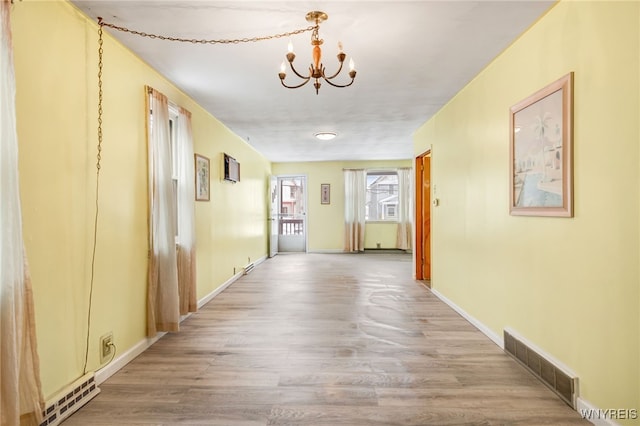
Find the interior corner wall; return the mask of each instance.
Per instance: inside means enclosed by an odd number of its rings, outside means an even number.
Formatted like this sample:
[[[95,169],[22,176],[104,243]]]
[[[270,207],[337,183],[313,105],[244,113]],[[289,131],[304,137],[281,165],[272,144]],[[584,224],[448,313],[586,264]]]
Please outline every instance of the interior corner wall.
[[[43,392],[46,399],[82,375],[87,334],[95,196],[97,140],[97,25],[67,1],[24,1],[14,3],[11,10],[17,93],[16,99],[20,178],[25,245],[32,275]],[[100,177],[99,221],[88,357],[88,371],[99,369],[98,337],[112,330],[119,355],[145,339],[148,235],[147,226],[147,167],[145,94],[144,86],[149,85],[166,94],[171,101],[191,111],[195,152],[211,159],[211,201],[196,202],[197,288],[199,300],[225,283],[249,261],[267,256],[267,184],[271,166],[268,161],[183,93],[111,37],[105,28],[103,82],[104,102],[102,159]],[[220,178],[223,151],[229,153],[241,163],[241,182],[236,184],[223,183]]]
[[[580,397],[599,408],[640,409],[640,367],[639,184],[640,2],[562,1],[501,54],[414,135],[414,151],[417,155],[432,143],[432,186],[441,203],[432,212],[432,287],[501,337],[503,329],[508,326],[574,371],[580,379]],[[509,108],[570,71],[575,72],[574,93],[574,218],[509,216]]]
[[[344,250],[344,168],[380,169],[402,167],[412,167],[412,160],[392,160],[390,161],[340,161],[273,163],[272,170],[274,175],[303,175],[307,177],[308,199],[307,213],[308,236],[308,251],[313,252],[338,252]],[[381,242],[381,247],[388,248],[394,248],[397,229],[397,223],[376,223],[366,225],[365,232],[365,248],[376,248],[376,242]],[[326,183],[331,184],[330,204],[320,204],[320,185]]]

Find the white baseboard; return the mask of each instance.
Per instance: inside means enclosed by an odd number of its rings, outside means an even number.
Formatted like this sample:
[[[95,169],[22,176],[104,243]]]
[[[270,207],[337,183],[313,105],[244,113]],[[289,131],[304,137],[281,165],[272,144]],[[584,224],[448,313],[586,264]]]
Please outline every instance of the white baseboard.
[[[469,314],[449,299],[434,289],[429,289],[433,294],[450,307],[468,321],[475,327],[489,338],[501,348],[504,349],[504,342],[502,336],[498,335],[485,325],[481,322]]]
[[[97,384],[99,385],[125,366],[127,364],[138,356],[166,334],[163,332],[152,338],[146,338],[138,342],[138,343],[121,355],[117,357],[110,363],[95,372],[95,379]]]
[[[226,281],[221,285],[198,301],[198,309],[202,308],[205,305],[237,280],[243,275],[243,272],[239,272],[234,275]]]
[[[198,301],[198,309],[202,308],[205,305],[241,277],[245,273],[242,271],[237,273],[231,277],[220,286],[208,294]],[[267,256],[264,256],[254,261],[254,267],[259,265],[267,259]]]
[[[505,327],[504,330],[531,349],[551,363],[569,377],[576,378],[579,376],[575,372],[562,362],[554,357],[520,334],[516,331],[509,327]]]
[[[327,254],[340,254],[345,253],[344,249],[316,249],[314,250],[309,250],[308,253]]]
[[[95,379],[98,386],[142,353],[167,333],[162,332],[152,338],[144,338],[124,353],[117,357],[110,363],[95,372]],[[198,310],[206,304],[223,291],[243,275],[243,271],[233,276],[220,286],[210,293],[198,301]],[[268,258],[264,256],[254,262],[255,267],[264,261]],[[181,322],[193,314],[193,312],[181,317]]]
[[[604,410],[602,410],[596,407],[589,402],[579,397],[577,399],[577,412],[585,419],[591,423],[598,426],[619,426],[619,424],[609,418],[606,418]]]
[[[468,321],[475,327],[489,338],[501,348],[504,349],[504,341],[502,337],[498,335],[478,320],[470,315],[460,307],[436,290],[430,289],[432,293]],[[578,396],[576,412],[591,423],[598,426],[620,426],[610,418],[606,418],[605,411],[600,409]],[[505,328],[510,334],[519,339],[541,354],[548,358],[568,374],[574,376],[576,375],[567,367],[556,359],[552,357],[511,329]]]

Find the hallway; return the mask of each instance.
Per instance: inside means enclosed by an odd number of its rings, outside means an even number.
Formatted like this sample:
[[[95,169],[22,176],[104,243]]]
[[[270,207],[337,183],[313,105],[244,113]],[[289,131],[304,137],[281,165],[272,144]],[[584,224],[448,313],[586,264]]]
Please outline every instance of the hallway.
[[[167,335],[100,386],[102,393],[63,423],[67,426],[76,425],[398,425],[589,424],[479,331],[429,292],[421,283],[411,279],[411,255],[375,254],[284,254],[265,261],[183,322],[179,333]]]

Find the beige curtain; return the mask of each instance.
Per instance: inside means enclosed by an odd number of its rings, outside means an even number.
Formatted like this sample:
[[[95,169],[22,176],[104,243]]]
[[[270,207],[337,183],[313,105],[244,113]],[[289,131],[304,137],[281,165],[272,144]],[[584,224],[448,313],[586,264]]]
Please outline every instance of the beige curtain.
[[[41,388],[35,330],[35,318],[30,276],[27,265],[22,233],[18,164],[18,147],[15,110],[15,84],[10,22],[10,0],[0,0],[0,200],[0,301],[0,417],[2,426],[27,425],[38,425],[42,420],[43,398]]]
[[[364,250],[365,216],[366,192],[366,171],[361,169],[355,170],[344,170],[345,200],[345,245],[344,250],[347,252],[359,252]]]
[[[148,88],[148,116],[149,120],[148,139],[149,240],[148,279],[147,321],[147,334],[152,337],[159,331],[178,331],[180,319],[176,246],[175,247],[176,223],[174,207],[175,203],[173,191],[168,98],[154,89]]]
[[[191,113],[183,108],[179,108],[176,139],[177,167],[178,182],[177,187],[178,233],[178,280],[180,307],[180,314],[184,315],[188,313],[197,311],[196,277],[195,219],[195,178],[194,155],[191,118]]]
[[[399,219],[397,231],[397,236],[396,247],[403,250],[408,250],[412,249],[412,218],[413,214],[412,207],[412,178],[413,174],[411,168],[402,168],[397,170],[398,180],[398,211]]]

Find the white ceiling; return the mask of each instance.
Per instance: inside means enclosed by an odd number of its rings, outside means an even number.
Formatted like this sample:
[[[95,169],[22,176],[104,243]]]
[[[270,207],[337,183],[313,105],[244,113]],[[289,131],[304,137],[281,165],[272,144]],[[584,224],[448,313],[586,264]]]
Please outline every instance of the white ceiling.
[[[311,83],[299,89],[282,88],[277,74],[287,49],[288,38],[241,44],[199,45],[150,39],[104,28],[111,34],[194,99],[229,128],[273,162],[347,160],[406,159],[413,158],[412,134],[493,59],[553,5],[554,1],[533,0],[487,1],[354,1],[328,2],[306,1],[256,1],[72,0],[75,5],[92,18],[102,17],[105,22],[144,32],[191,39],[230,39],[270,35],[309,27],[304,15],[311,10],[322,10],[330,16],[321,26],[320,34],[323,39],[323,62],[329,75],[337,69],[337,42],[342,41],[348,60],[353,56],[358,74],[354,84],[347,88],[334,88],[324,82],[317,96]],[[298,71],[306,71],[311,61],[310,32],[292,37]],[[334,131],[339,136],[332,141],[318,141],[312,135],[319,131]],[[293,75],[288,69],[286,82],[294,85]]]

